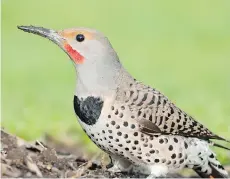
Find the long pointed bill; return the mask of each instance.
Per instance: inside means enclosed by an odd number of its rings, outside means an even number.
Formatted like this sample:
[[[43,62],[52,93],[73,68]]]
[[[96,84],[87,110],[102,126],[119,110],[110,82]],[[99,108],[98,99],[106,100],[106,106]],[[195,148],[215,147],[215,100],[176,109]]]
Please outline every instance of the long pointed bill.
[[[80,64],[83,63],[84,59],[84,57],[70,46],[67,42],[67,41],[64,37],[54,30],[50,29],[42,28],[44,27],[26,26],[18,26],[18,29],[22,30],[26,32],[35,34],[46,38],[50,40],[56,44],[62,49],[66,52],[66,53],[76,64]]]
[[[55,30],[43,28],[43,27],[27,26],[18,26],[18,29],[22,30],[26,32],[35,34],[46,38],[50,40],[56,44],[63,49],[63,46],[65,39],[56,32]]]

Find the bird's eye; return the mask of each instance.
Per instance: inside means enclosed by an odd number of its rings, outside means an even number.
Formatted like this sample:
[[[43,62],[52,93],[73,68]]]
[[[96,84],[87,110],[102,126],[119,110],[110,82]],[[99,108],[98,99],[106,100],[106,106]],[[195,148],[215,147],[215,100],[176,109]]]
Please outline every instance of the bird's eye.
[[[79,42],[85,41],[84,40],[85,38],[83,34],[79,34],[76,36],[76,40]]]

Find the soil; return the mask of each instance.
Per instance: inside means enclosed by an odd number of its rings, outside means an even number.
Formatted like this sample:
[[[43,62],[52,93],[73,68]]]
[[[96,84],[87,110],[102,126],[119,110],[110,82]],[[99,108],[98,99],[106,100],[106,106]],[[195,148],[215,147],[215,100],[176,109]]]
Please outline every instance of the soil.
[[[15,177],[36,178],[40,177],[49,178],[79,178],[77,177],[86,178],[144,178],[147,176],[140,174],[114,173],[109,172],[106,168],[106,164],[103,160],[99,161],[87,160],[81,157],[82,155],[82,150],[78,151],[76,146],[74,154],[70,153],[71,149],[67,148],[65,150],[65,145],[55,144],[53,140],[49,139],[47,144],[37,141],[31,143],[9,134],[3,130],[1,130],[1,177]],[[180,178],[184,176],[177,174],[168,177],[175,177]],[[55,149],[49,146],[56,146]]]

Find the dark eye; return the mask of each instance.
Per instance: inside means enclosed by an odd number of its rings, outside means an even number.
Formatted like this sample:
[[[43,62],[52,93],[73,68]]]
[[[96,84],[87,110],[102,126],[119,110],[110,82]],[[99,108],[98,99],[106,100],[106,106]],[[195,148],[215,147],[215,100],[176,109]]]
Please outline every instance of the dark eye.
[[[84,40],[85,38],[83,34],[79,34],[76,36],[76,40],[79,42],[85,41]]]

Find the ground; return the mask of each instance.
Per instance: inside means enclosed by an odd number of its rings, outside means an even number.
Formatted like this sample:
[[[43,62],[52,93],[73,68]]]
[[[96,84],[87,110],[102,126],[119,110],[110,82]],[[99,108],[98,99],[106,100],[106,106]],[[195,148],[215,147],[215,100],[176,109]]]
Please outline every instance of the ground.
[[[81,157],[81,147],[76,147],[74,154],[70,153],[71,149],[65,148],[65,146],[60,144],[55,144],[55,142],[51,140],[46,140],[47,144],[42,143],[44,142],[36,141],[31,143],[9,134],[3,130],[1,130],[1,172],[2,177],[20,177],[33,178],[37,177],[54,178],[76,178],[80,177],[87,178],[145,178],[146,176],[141,174],[113,173],[109,172],[106,168],[106,164],[104,160],[88,160]],[[183,175],[175,174],[167,177],[183,177]],[[186,177],[194,177],[194,175],[190,176],[186,175]],[[56,146],[54,148],[48,146]]]
[[[2,177],[19,177],[34,178],[38,177],[53,178],[67,178],[65,177],[72,178],[82,177],[89,178],[117,178],[117,177],[121,178],[130,177],[134,178],[145,177],[144,175],[134,174],[129,175],[120,173],[115,174],[108,172],[105,165],[100,162],[83,159],[82,157],[71,154],[63,149],[60,148],[60,151],[57,151],[53,148],[49,147],[41,142],[37,141],[32,143],[27,142],[19,138],[9,134],[2,130],[1,133],[1,144],[2,148],[1,153],[1,161],[2,171],[1,173]]]

